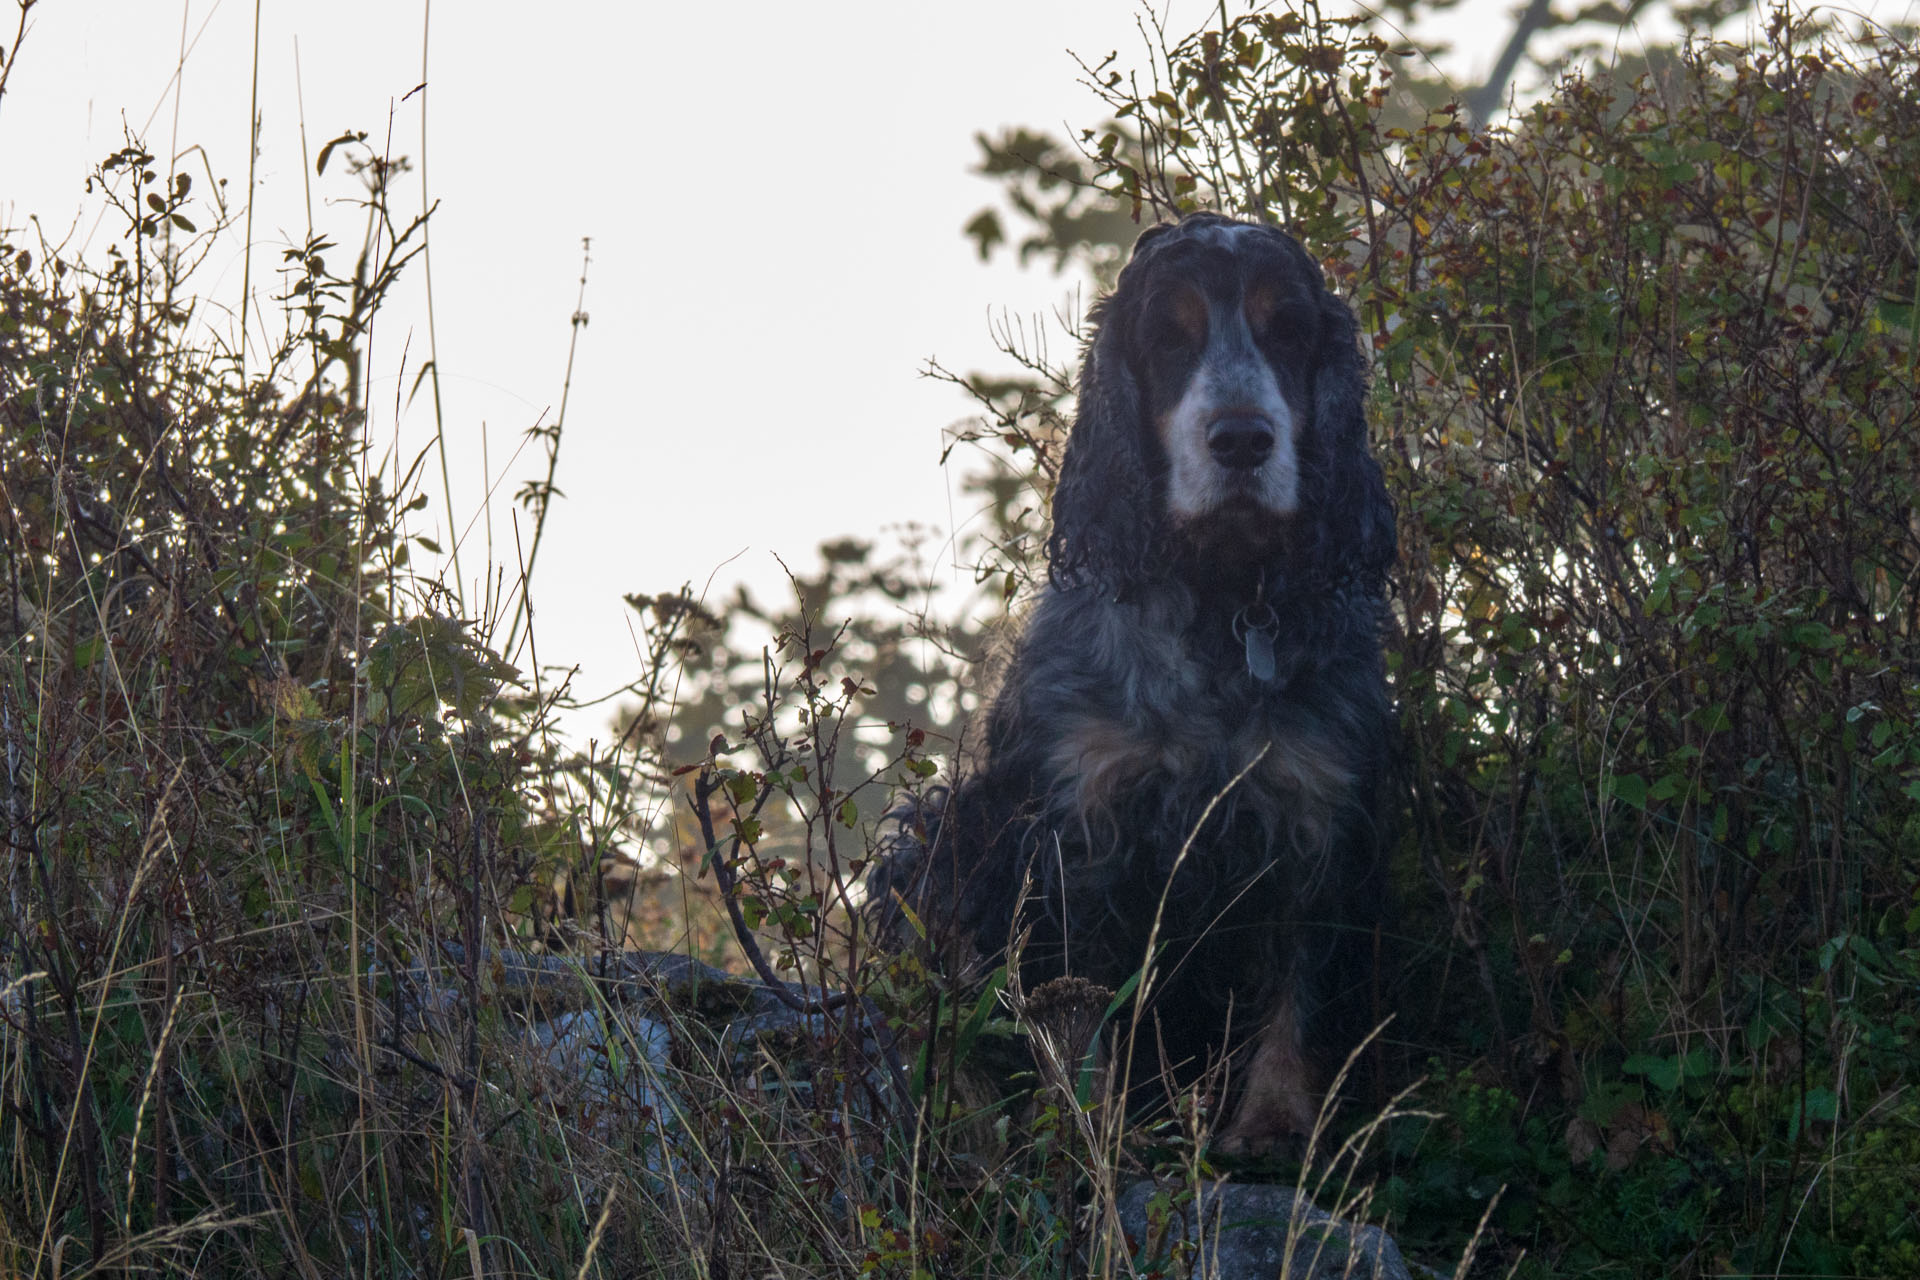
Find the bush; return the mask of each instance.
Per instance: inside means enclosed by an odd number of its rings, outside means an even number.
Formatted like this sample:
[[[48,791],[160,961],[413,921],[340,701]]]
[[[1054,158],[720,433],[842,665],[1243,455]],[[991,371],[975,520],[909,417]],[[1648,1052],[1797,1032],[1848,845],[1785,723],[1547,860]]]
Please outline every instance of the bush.
[[[915,617],[914,557],[835,543],[782,610],[739,598],[719,617],[679,593],[632,597],[649,644],[615,753],[575,757],[545,733],[554,695],[409,561],[410,489],[366,465],[357,344],[423,231],[388,208],[389,161],[347,136],[370,218],[350,274],[323,238],[286,257],[287,330],[265,358],[222,348],[192,325],[193,192],[131,143],[104,167],[128,231],[103,270],[7,246],[0,337],[0,492],[5,494],[0,711],[7,832],[0,1040],[9,1164],[0,1184],[0,1270],[189,1267],[199,1273],[500,1270],[674,1274],[778,1265],[831,1275],[1064,1274],[1114,1252],[1115,1135],[1051,1094],[1019,1125],[957,1088],[965,1058],[1009,1030],[993,998],[868,952],[850,905],[886,789],[931,775],[988,626]],[[1207,206],[1289,224],[1349,292],[1375,345],[1378,443],[1402,512],[1392,663],[1405,728],[1405,816],[1388,1078],[1417,1079],[1425,1114],[1392,1118],[1366,1172],[1406,1242],[1457,1257],[1486,1215],[1481,1268],[1534,1274],[1920,1273],[1914,999],[1920,976],[1920,424],[1919,79],[1911,49],[1887,40],[1841,41],[1778,13],[1755,48],[1695,42],[1630,84],[1572,77],[1503,127],[1482,134],[1400,92],[1390,49],[1359,24],[1260,12],[1160,50],[1148,93],[1105,67],[1093,77],[1116,121],[1072,148],[1020,133],[987,150],[1034,235],[975,220],[979,241],[1110,268],[1121,219]],[[673,1033],[685,1171],[669,1179],[651,1084],[612,1107],[535,1062],[482,943],[532,944],[550,876],[592,877],[602,856],[681,876],[615,932],[659,928],[714,956],[730,914],[762,928],[769,967],[851,993],[800,1054],[808,1079],[741,1077],[692,1009],[654,1008]],[[1071,369],[1026,356],[1018,377],[968,380],[988,415],[964,436],[1003,450],[979,482],[993,526],[972,548],[998,602],[1034,588],[1036,533],[1071,390]],[[876,1007],[895,1013],[918,1118],[862,1108],[860,1047]],[[453,955],[461,1000],[431,1028],[407,1022],[401,980],[421,958]],[[1205,1173],[1192,1133],[1158,1132],[1123,1157]],[[610,1043],[608,1071],[644,1055]]]
[[[1911,217],[1920,129],[1911,46],[1886,37],[1843,40],[1779,11],[1756,48],[1701,41],[1651,59],[1635,80],[1570,77],[1503,127],[1481,134],[1393,69],[1402,56],[1362,26],[1308,13],[1257,15],[1158,49],[1150,75],[1098,69],[1113,125],[1082,135],[1087,170],[1120,208],[1158,217],[1202,206],[1280,221],[1320,253],[1357,305],[1376,347],[1379,442],[1403,516],[1393,661],[1405,728],[1408,811],[1396,1001],[1404,1076],[1429,1067],[1433,1124],[1404,1123],[1378,1173],[1408,1238],[1457,1243],[1501,1187],[1495,1234],[1539,1268],[1665,1275],[1696,1266],[1905,1272],[1918,1225],[1912,1192],[1886,1198],[1890,1147],[1907,1147],[1920,810],[1915,734],[1915,377],[1920,294]],[[982,147],[1035,232],[1020,243],[1103,267],[1109,247],[1067,239],[1096,218],[1083,189],[1059,196],[1062,144],[1013,132]],[[1043,482],[1050,424],[1001,392],[996,430],[1032,429]],[[1016,238],[985,214],[969,230],[990,244]]]
[[[1489,1125],[1518,1139],[1473,1172],[1508,1192],[1496,1222],[1544,1268],[1662,1276],[1702,1268],[1902,1272],[1920,1235],[1913,1192],[1879,1199],[1912,1135],[1913,980],[1920,971],[1920,685],[1919,281],[1911,210],[1920,202],[1920,87],[1911,48],[1890,40],[1833,41],[1776,12],[1758,48],[1698,41],[1632,84],[1572,76],[1501,130],[1474,135],[1451,109],[1406,117],[1383,42],[1355,28],[1338,35],[1288,14],[1255,15],[1170,49],[1153,97],[1107,88],[1142,151],[1118,128],[1092,143],[1116,192],[1159,210],[1214,204],[1292,223],[1348,287],[1377,349],[1380,441],[1403,517],[1395,663],[1411,796],[1399,1006],[1406,1056],[1455,1063],[1432,1086],[1460,1154],[1485,1153]],[[1400,1209],[1419,1228],[1419,1177],[1399,1175]],[[1490,1086],[1527,1103],[1492,1113],[1473,1099]]]
[[[529,847],[547,838],[526,801],[526,730],[494,719],[496,694],[516,676],[410,574],[400,505],[368,460],[361,432],[359,342],[423,233],[388,217],[385,185],[398,168],[345,138],[370,216],[354,273],[334,273],[339,247],[317,237],[285,257],[286,331],[264,356],[215,345],[198,325],[190,273],[220,227],[199,231],[188,176],[166,177],[136,141],[107,159],[96,178],[126,221],[104,271],[7,244],[0,340],[0,482],[6,574],[0,585],[0,707],[7,828],[4,980],[7,1177],[0,1180],[0,1271],[32,1274],[55,1251],[68,1268],[143,1265],[188,1251],[211,1274],[339,1255],[343,1223],[366,1258],[436,1203],[413,1175],[371,1180],[357,1169],[454,1170],[472,1157],[468,1109],[448,1096],[445,1130],[420,1123],[435,1105],[399,1072],[376,981],[444,937],[476,939]]]
[[[1664,85],[1568,84],[1482,155],[1441,131],[1414,149],[1453,145],[1408,194],[1409,245],[1366,301],[1406,322],[1383,341],[1408,527],[1406,705],[1421,858],[1445,896],[1454,952],[1481,980],[1489,1048],[1508,1074],[1581,1103],[1604,1129],[1629,1105],[1650,1111],[1644,1151],[1616,1160],[1622,1196],[1684,1180],[1703,1222],[1618,1248],[1651,1275],[1719,1256],[1761,1271],[1797,1238],[1811,1270],[1831,1263],[1795,1225],[1802,1195],[1831,1195],[1827,1232],[1861,1251],[1836,1269],[1881,1272],[1920,1228],[1911,1216],[1889,1236],[1838,1210],[1854,1179],[1883,1180],[1867,1153],[1910,1075],[1911,985],[1920,955],[1916,626],[1916,279],[1910,222],[1920,161],[1920,87],[1900,50],[1852,64],[1776,18],[1765,50],[1695,46]],[[1706,1209],[1716,1198],[1742,1208],[1733,1222]]]

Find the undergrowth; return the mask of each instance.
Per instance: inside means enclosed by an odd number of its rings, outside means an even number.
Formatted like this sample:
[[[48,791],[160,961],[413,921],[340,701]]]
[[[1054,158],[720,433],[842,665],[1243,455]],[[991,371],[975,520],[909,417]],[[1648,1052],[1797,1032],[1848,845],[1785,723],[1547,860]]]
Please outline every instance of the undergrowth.
[[[472,617],[415,559],[418,460],[376,458],[364,366],[369,332],[425,230],[391,195],[401,163],[345,134],[332,149],[367,218],[356,246],[312,236],[282,262],[279,335],[228,346],[204,324],[192,273],[224,216],[132,138],[97,175],[125,233],[98,263],[5,235],[0,320],[0,797],[7,833],[0,966],[0,1274],[1187,1275],[1192,1244],[1149,1260],[1116,1209],[1127,1184],[1158,1172],[1156,1228],[1210,1176],[1205,1095],[1156,1130],[1131,1131],[1103,1104],[1086,1031],[1109,1012],[1096,995],[1003,991],[992,975],[938,973],[865,937],[857,890],[890,796],[937,779],[979,690],[970,662],[1029,591],[1072,369],[1012,340],[1014,375],[963,381],[983,404],[976,617],[930,615],[918,532],[894,552],[832,543],[786,605],[634,594],[645,655],[611,747],[571,748],[551,728],[567,690],[524,662],[512,594]],[[1910,47],[1812,32],[1779,13],[1755,48],[1700,43],[1633,84],[1571,78],[1493,133],[1396,97],[1390,49],[1356,24],[1260,12],[1156,51],[1146,82],[1094,69],[1114,125],[1045,148],[1045,174],[999,154],[1041,252],[1110,270],[1131,220],[1206,205],[1291,226],[1353,299],[1376,351],[1376,435],[1402,515],[1392,670],[1404,725],[1405,821],[1382,1077],[1413,1092],[1353,1107],[1299,1173],[1322,1206],[1387,1222],[1409,1249],[1480,1275],[1920,1274],[1914,989],[1920,982],[1918,634],[1920,88]],[[1014,1035],[1034,1045],[1021,1099],[978,1088]]]

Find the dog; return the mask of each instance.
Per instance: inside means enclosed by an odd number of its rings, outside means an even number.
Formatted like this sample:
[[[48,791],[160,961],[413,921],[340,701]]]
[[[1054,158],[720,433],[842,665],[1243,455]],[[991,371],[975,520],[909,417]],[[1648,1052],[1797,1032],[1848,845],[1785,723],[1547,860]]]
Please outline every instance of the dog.
[[[987,713],[980,757],[953,788],[907,812],[869,890],[913,907],[932,936],[992,965],[1014,954],[1026,989],[1069,974],[1117,991],[1142,969],[1130,1048],[1121,1048],[1133,1102],[1183,1091],[1224,1063],[1229,1091],[1212,1146],[1225,1154],[1258,1154],[1311,1134],[1333,1073],[1373,1023],[1370,975],[1384,899],[1385,810],[1392,718],[1381,650],[1387,578],[1396,554],[1395,514],[1366,437],[1367,368],[1351,310],[1325,287],[1320,267],[1290,235],[1263,224],[1200,213],[1144,231],[1110,295],[1097,303],[1053,503],[1046,587],[1020,630]]]

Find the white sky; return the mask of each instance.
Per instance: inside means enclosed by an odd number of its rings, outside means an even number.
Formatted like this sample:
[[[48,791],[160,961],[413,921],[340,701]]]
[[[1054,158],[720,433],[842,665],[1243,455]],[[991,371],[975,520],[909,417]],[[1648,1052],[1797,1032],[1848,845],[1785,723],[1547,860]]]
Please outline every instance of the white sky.
[[[1067,301],[1073,282],[978,261],[959,228],[995,191],[971,173],[975,131],[1022,123],[1065,132],[1102,118],[1066,51],[1141,61],[1129,0],[675,4],[445,0],[433,7],[427,69],[434,306],[457,525],[465,528],[484,505],[492,461],[494,561],[513,562],[510,500],[536,459],[508,465],[523,430],[558,407],[584,236],[592,236],[592,266],[554,507],[534,586],[541,663],[581,664],[577,692],[589,696],[633,677],[637,666],[621,593],[743,580],[777,590],[776,553],[801,568],[820,540],[912,520],[945,528],[968,515],[938,464],[943,430],[966,412],[954,390],[920,376],[929,357],[958,370],[996,366],[989,316],[1042,313]],[[49,240],[98,262],[117,231],[81,193],[89,169],[120,144],[122,119],[205,188],[208,164],[244,200],[254,6],[238,0],[40,0],[0,112],[0,226],[38,220]],[[261,0],[254,289],[270,293],[282,249],[305,233],[301,119],[311,151],[349,127],[392,138],[392,153],[421,156],[419,98],[400,102],[423,78],[421,0]],[[427,354],[424,274],[416,263],[373,338],[373,441],[393,441],[401,351],[408,384]],[[238,306],[244,258],[236,235],[195,282],[217,309]],[[1504,0],[1481,0],[1447,26],[1505,39]],[[409,454],[432,428],[424,393],[398,424]],[[487,560],[484,519],[462,548],[469,581]],[[1215,8],[1198,0],[1175,0],[1173,29],[1186,31]],[[418,532],[445,531],[437,468]],[[331,169],[313,193],[340,198],[354,189]],[[321,210],[321,225],[357,234],[358,220]],[[1462,51],[1469,69],[1491,63],[1492,48]],[[417,173],[399,191],[417,201]]]

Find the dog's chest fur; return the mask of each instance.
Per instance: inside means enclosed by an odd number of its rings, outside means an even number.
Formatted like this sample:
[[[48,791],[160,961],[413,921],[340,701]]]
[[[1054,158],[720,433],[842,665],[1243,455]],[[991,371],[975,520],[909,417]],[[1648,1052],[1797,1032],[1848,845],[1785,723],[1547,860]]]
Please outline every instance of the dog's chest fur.
[[[1111,814],[1146,806],[1197,825],[1210,806],[1253,818],[1273,842],[1305,857],[1319,854],[1329,838],[1334,811],[1355,785],[1355,770],[1312,698],[1311,679],[1264,683],[1246,671],[1223,618],[1208,619],[1183,592],[1077,610],[1085,647],[1063,664],[1064,682],[1047,717],[1056,728],[1044,760],[1048,806],[1057,824],[1091,833]]]

